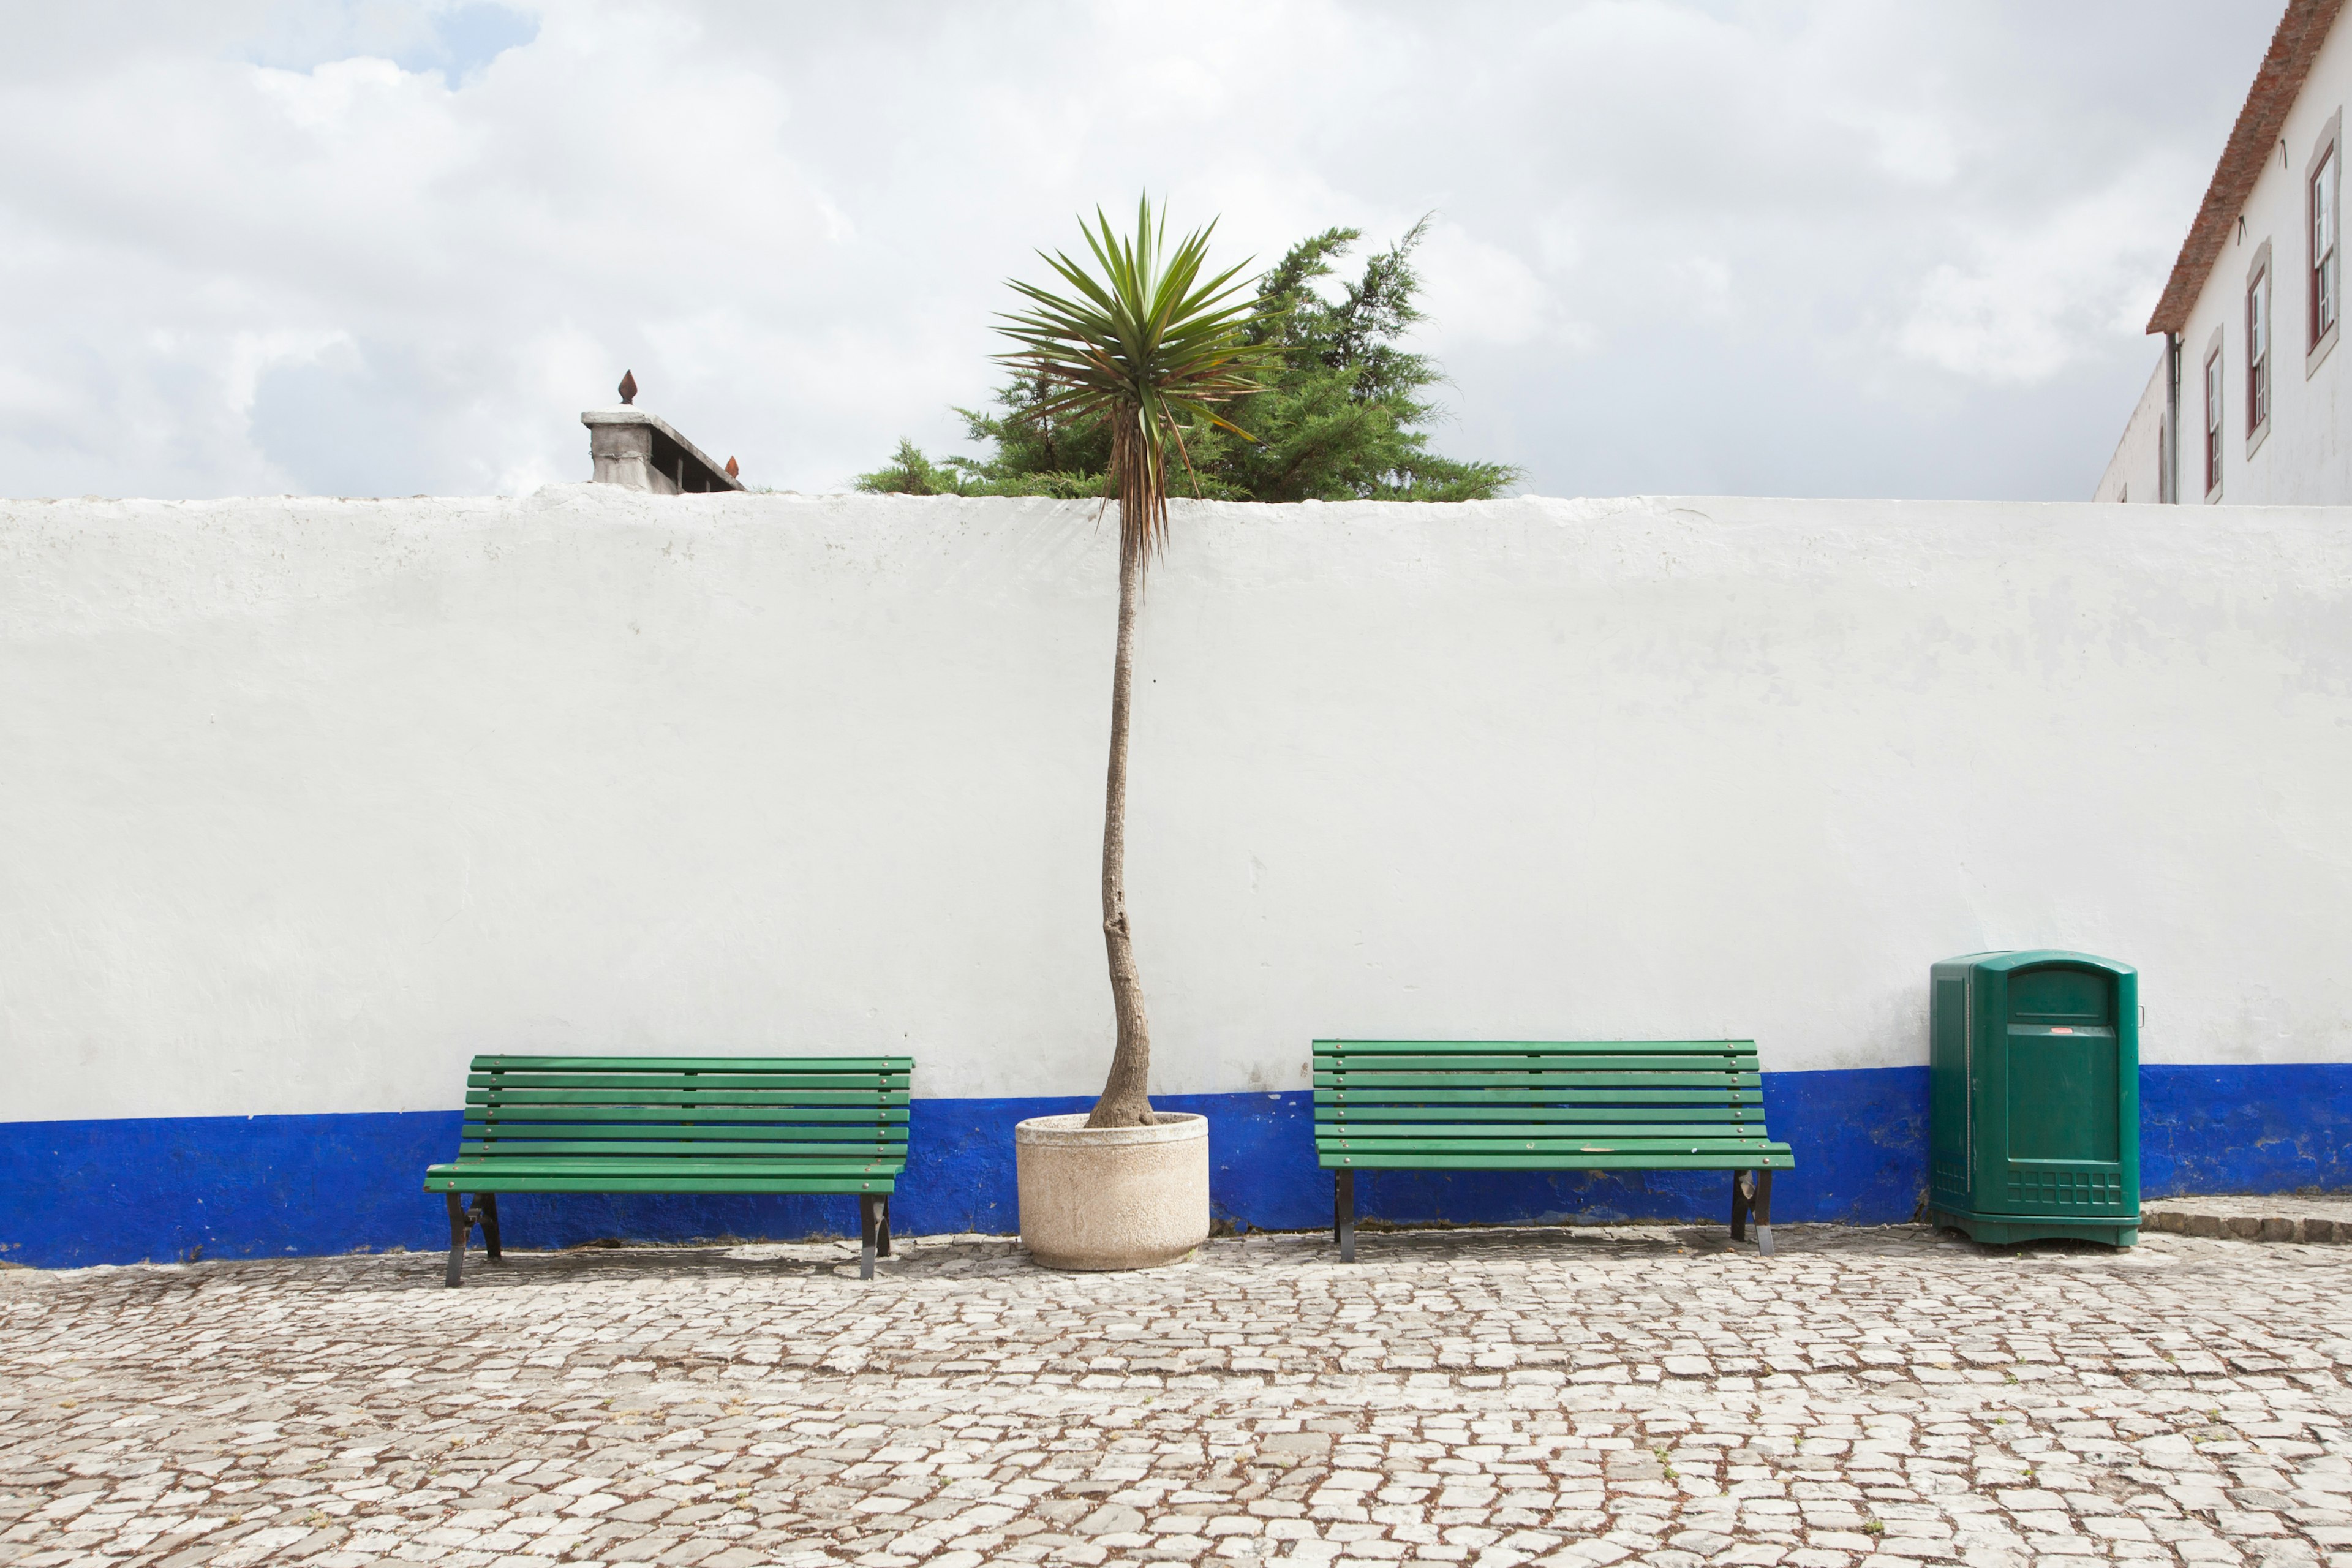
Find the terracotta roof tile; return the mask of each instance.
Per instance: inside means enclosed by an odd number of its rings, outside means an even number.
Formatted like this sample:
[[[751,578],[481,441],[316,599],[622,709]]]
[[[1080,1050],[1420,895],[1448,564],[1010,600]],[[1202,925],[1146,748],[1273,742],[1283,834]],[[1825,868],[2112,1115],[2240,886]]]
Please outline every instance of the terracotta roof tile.
[[[2180,331],[2246,200],[2277,143],[2281,128],[2345,0],[2290,0],[2222,153],[2210,184],[2147,330],[2149,333]]]

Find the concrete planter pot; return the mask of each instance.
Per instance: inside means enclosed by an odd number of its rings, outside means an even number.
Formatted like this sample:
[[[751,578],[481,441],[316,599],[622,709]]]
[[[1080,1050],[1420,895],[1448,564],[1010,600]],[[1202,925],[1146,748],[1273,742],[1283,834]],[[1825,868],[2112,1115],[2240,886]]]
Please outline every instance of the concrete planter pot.
[[[1021,1237],[1037,1262],[1051,1268],[1091,1271],[1146,1268],[1179,1261],[1207,1239],[1209,1229],[1209,1142],[1206,1118],[1193,1114],[1161,1114],[1154,1126],[1088,1129],[1084,1113],[1029,1119],[1015,1127],[1016,1165]]]

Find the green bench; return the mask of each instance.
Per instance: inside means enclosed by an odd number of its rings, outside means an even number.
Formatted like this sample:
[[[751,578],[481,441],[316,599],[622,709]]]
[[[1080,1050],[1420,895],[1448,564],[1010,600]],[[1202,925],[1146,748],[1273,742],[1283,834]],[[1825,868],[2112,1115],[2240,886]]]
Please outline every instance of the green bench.
[[[1732,1173],[1731,1237],[1743,1241],[1752,1214],[1759,1252],[1770,1256],[1769,1205],[1773,1172],[1793,1166],[1788,1144],[1771,1142],[1765,1129],[1756,1047],[1748,1041],[1532,1042],[1314,1041],[1315,1132],[1319,1166],[1336,1172],[1335,1235],[1343,1261],[1355,1261],[1354,1173],[1360,1170],[1719,1170]]]
[[[499,1056],[477,1056],[469,1072],[457,1160],[428,1167],[425,1190],[445,1194],[452,1234],[446,1283],[458,1286],[464,1250],[478,1223],[490,1259],[501,1257],[496,1196],[502,1193],[698,1194],[841,1194],[859,1198],[862,1278],[872,1279],[876,1257],[890,1255],[888,1202],[907,1162],[910,1059],[904,1058],[715,1058]]]

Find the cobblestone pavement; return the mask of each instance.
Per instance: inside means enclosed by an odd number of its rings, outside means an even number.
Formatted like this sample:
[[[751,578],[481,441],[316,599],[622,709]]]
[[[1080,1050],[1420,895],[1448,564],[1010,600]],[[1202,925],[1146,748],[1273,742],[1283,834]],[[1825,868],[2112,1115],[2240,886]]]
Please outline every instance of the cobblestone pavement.
[[[367,1562],[933,1564],[1150,1560],[1852,1568],[2086,1568],[2115,1560],[2352,1568],[2347,1250],[2158,1236],[2124,1255],[2076,1245],[1993,1251],[1922,1230],[1780,1226],[1776,1260],[1728,1249],[1721,1228],[1367,1234],[1353,1268],[1314,1237],[1213,1242],[1194,1263],[1138,1275],[1074,1277],[1036,1269],[1003,1240],[915,1240],[867,1286],[842,1246],[518,1254],[447,1291],[430,1255],[0,1274],[0,1561],[17,1568],[121,1560],[184,1565]]]

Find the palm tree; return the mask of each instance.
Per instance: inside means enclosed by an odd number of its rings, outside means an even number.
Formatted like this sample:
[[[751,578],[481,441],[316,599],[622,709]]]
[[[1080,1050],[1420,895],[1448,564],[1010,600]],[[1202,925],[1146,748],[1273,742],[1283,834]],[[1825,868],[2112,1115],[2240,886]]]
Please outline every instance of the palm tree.
[[[1010,283],[1034,308],[1001,316],[1001,331],[1022,346],[998,358],[1035,375],[1044,389],[1038,417],[1100,416],[1113,437],[1105,497],[1118,499],[1120,518],[1119,590],[1101,879],[1103,925],[1117,1025],[1117,1042],[1105,1089],[1087,1120],[1088,1127],[1149,1126],[1155,1118],[1147,1095],[1150,1037],[1124,895],[1125,806],[1135,625],[1149,557],[1167,544],[1171,457],[1189,466],[1183,432],[1213,425],[1249,438],[1217,412],[1217,405],[1256,388],[1255,373],[1273,351],[1249,344],[1245,329],[1254,311],[1238,266],[1202,280],[1213,223],[1168,249],[1164,211],[1156,222],[1147,195],[1140,203],[1134,238],[1116,236],[1101,209],[1085,234],[1096,273],[1060,253],[1038,255],[1076,292],[1066,297],[1028,283]]]

